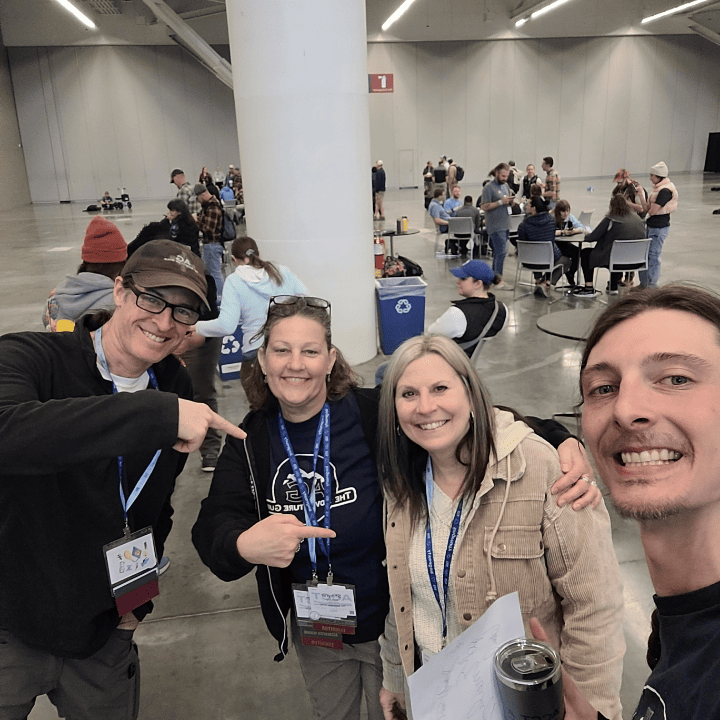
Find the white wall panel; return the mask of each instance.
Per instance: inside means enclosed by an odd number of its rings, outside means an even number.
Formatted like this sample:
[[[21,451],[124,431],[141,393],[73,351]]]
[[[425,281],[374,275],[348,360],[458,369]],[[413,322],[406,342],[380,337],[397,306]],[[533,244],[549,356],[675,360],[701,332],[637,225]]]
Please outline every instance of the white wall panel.
[[[699,38],[680,36],[626,36],[618,37],[500,41],[397,43],[391,53],[387,43],[369,43],[369,72],[378,72],[377,59],[383,57],[383,70],[394,71],[396,87],[416,87],[417,157],[422,163],[445,152],[465,167],[467,182],[480,182],[495,163],[513,158],[521,168],[531,162],[539,168],[542,156],[552,155],[563,178],[610,176],[621,166],[638,176],[646,175],[650,166],[661,159],[672,164],[674,172],[702,169],[708,132],[720,130],[720,86],[716,81],[720,49]],[[371,96],[372,145],[386,147],[391,137],[396,149],[405,149],[411,132],[399,133],[397,126],[412,123],[408,95]],[[382,101],[386,104],[381,114],[377,108]],[[461,137],[465,127],[465,149]]]
[[[700,38],[680,36],[636,37],[368,44],[368,72],[394,72],[396,91],[369,97],[372,161],[383,158],[391,187],[397,184],[395,165],[400,150],[414,150],[418,171],[429,157],[435,162],[442,153],[452,156],[466,169],[466,183],[481,182],[492,165],[513,158],[520,167],[552,154],[563,178],[611,175],[621,165],[640,177],[660,158],[669,163],[673,172],[702,169],[708,133],[720,130],[720,85],[716,82],[720,49]],[[211,169],[239,161],[232,93],[179,47],[102,47],[10,48],[9,57],[30,188],[33,201],[90,200],[124,185],[133,197],[170,197],[169,170],[180,166],[193,181],[204,164]]]
[[[107,189],[115,197],[118,187],[126,187],[132,198],[170,198],[177,192],[169,183],[170,170],[181,166],[192,181],[198,177],[202,165],[226,167],[228,163],[237,164],[239,154],[232,92],[179,47],[129,47],[106,46],[39,49],[12,49],[11,66],[33,200],[55,202],[63,198],[63,186],[67,178],[66,199],[93,201]]]
[[[17,115],[24,152],[31,198],[37,202],[59,202],[58,186],[53,158],[53,152],[37,48],[9,48],[9,55],[11,59],[13,84],[15,88]],[[34,92],[22,92],[22,88],[33,88]]]
[[[587,57],[587,42],[570,38],[563,41],[562,50],[558,58],[559,62],[553,65],[554,74],[552,76],[554,84],[559,85],[559,91],[552,95],[559,117],[559,134],[558,147],[555,152],[541,152],[542,156],[549,154],[555,158],[555,167],[562,177],[575,177],[583,175],[582,168],[587,160],[586,135],[592,131],[586,124],[596,110],[597,98],[585,92],[587,81],[586,69]],[[538,175],[544,176],[538,165]],[[601,115],[600,122],[604,119]]]
[[[630,77],[632,72],[633,46],[632,39],[627,37],[608,38],[609,53],[607,68],[607,101],[603,121],[602,162],[599,175],[612,175],[626,163],[626,149],[628,144],[630,107],[632,102]]]
[[[551,156],[556,160],[556,164],[561,175],[567,174],[561,166],[560,159],[563,140],[561,136],[561,126],[562,112],[559,100],[562,94],[563,80],[563,40],[554,39],[542,43],[542,51],[538,57],[538,90],[536,112],[536,120],[539,131],[534,156],[534,162],[538,176],[544,177],[541,167],[542,157]],[[516,162],[526,162],[515,157]]]

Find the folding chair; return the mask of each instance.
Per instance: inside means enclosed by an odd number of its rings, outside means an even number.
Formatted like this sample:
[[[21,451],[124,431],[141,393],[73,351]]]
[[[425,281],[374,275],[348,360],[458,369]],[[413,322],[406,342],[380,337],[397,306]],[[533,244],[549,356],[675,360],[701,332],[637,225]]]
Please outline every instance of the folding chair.
[[[625,240],[615,240],[612,245],[608,267],[610,273],[614,272],[619,273],[636,271],[648,269],[648,260],[650,240],[648,237],[643,239]],[[600,268],[595,268],[595,275],[593,281],[593,286],[597,293],[597,272]],[[607,300],[600,301],[607,304]]]
[[[553,241],[529,241],[517,240],[518,257],[513,296],[515,301],[520,273],[522,268],[535,272],[548,272],[552,275],[557,268],[563,269],[564,265],[560,262],[556,262],[554,258]],[[533,277],[531,285],[534,290],[521,296],[522,297],[533,294],[536,284]],[[559,297],[548,304],[552,304],[563,297]]]
[[[590,230],[590,223],[593,212],[594,214],[594,209],[589,211],[582,211],[578,219],[578,222],[589,230]]]
[[[509,240],[515,248],[518,236],[518,229],[521,223],[522,223],[526,216],[524,213],[514,215],[509,215]]]
[[[473,219],[470,217],[449,218],[448,239],[448,243],[457,242],[461,240],[467,241],[470,246],[470,251],[472,252],[474,229]]]

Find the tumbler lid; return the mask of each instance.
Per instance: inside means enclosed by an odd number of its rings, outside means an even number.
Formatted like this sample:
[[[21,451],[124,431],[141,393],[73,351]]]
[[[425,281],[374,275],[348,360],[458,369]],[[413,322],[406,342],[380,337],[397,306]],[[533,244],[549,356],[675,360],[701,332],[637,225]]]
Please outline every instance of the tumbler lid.
[[[558,653],[549,645],[543,642],[524,638],[520,638],[506,643],[495,652],[494,665],[496,675],[499,681],[505,685],[520,690],[539,689],[553,685],[561,679],[561,663]]]

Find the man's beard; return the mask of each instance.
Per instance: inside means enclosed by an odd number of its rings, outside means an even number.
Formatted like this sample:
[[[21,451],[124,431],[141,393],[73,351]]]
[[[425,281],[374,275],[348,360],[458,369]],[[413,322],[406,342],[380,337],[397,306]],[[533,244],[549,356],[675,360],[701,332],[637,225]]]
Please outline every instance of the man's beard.
[[[656,506],[640,506],[633,504],[625,504],[612,500],[613,506],[621,517],[641,521],[661,521],[681,514],[687,510],[686,506],[681,503],[675,503],[660,507]]]

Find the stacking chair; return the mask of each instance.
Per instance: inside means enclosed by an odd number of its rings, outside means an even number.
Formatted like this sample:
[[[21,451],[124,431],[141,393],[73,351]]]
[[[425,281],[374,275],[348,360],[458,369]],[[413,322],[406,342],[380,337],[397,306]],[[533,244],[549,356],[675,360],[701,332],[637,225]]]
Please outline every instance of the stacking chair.
[[[643,239],[627,240],[615,240],[612,245],[608,268],[610,272],[630,272],[648,269],[648,260],[650,240],[648,237]],[[597,294],[597,272],[599,268],[596,268],[593,284]],[[600,301],[606,303],[605,299]]]
[[[518,229],[521,223],[522,223],[526,216],[524,213],[514,215],[509,215],[509,239],[512,244],[515,245],[518,237]]]
[[[589,211],[582,211],[578,219],[579,223],[589,229],[590,229],[590,223],[593,212],[594,214],[594,209]]]
[[[517,240],[518,259],[514,287],[513,299],[515,301],[521,269],[525,269],[535,272],[552,273],[558,268],[563,268],[562,263],[556,262],[554,258],[553,241],[544,241],[542,242]],[[534,289],[521,297],[533,294],[536,283],[533,277],[530,286]],[[559,297],[548,304],[552,304],[563,297]]]
[[[474,235],[474,223],[471,217],[449,218],[448,241],[457,241],[464,240],[468,241],[469,251],[472,252]]]

